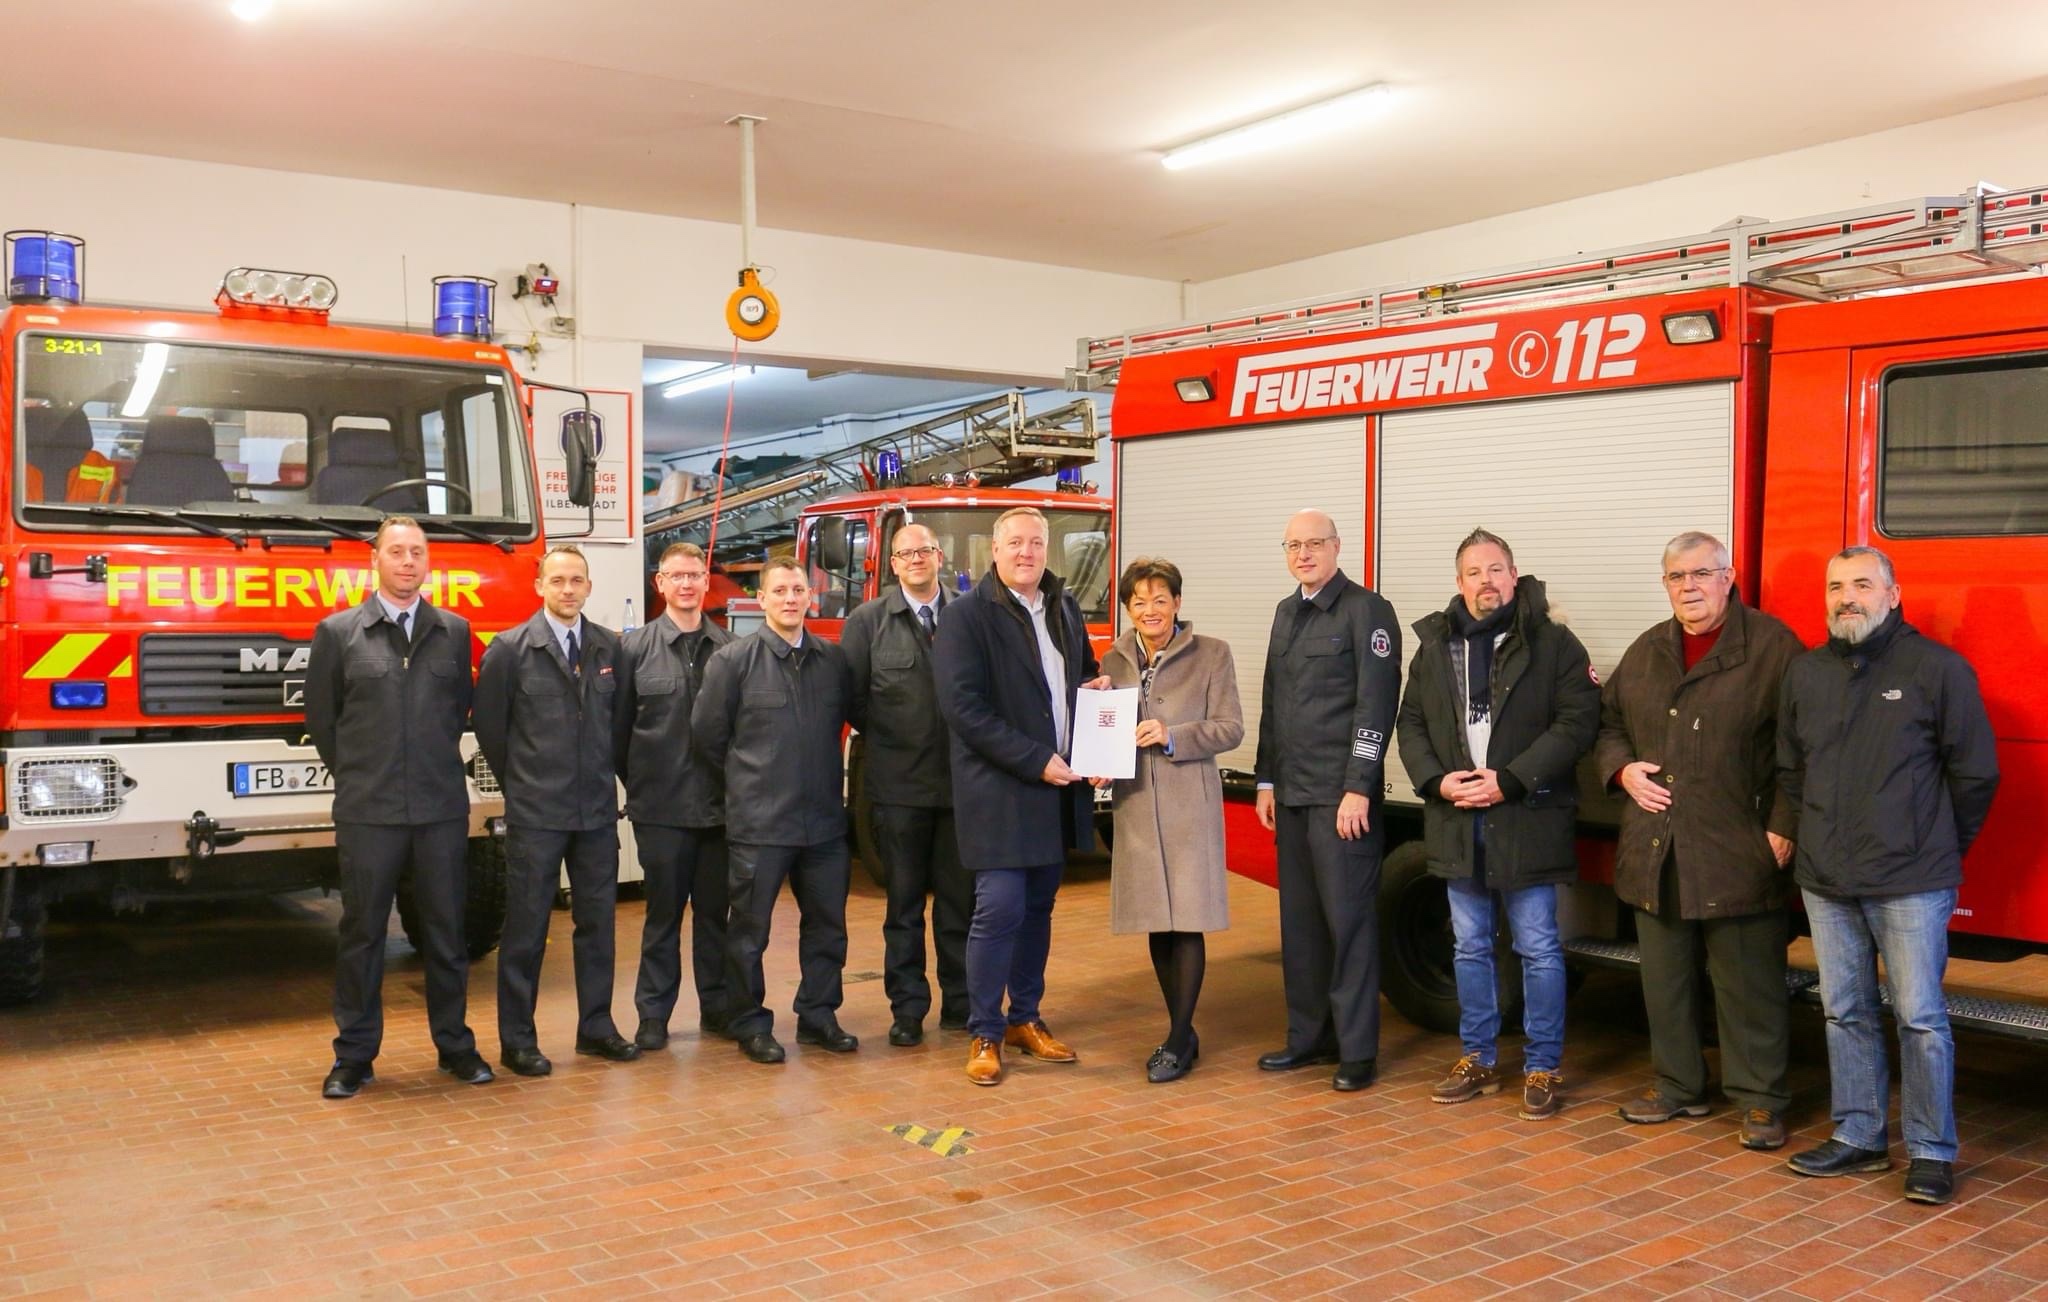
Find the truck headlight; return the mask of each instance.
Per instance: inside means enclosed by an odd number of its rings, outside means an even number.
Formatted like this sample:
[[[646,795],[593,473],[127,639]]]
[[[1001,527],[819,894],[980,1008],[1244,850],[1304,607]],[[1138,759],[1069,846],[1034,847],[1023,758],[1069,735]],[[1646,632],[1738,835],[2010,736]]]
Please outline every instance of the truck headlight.
[[[118,762],[109,755],[23,760],[14,772],[14,805],[23,819],[93,818],[110,816],[118,810],[124,795],[123,776]]]

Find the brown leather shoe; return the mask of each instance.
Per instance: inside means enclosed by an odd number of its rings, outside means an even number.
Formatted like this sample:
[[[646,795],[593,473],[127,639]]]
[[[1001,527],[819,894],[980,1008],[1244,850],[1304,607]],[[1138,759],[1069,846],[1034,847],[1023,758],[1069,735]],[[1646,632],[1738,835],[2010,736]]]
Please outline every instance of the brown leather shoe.
[[[977,1037],[972,1042],[966,1073],[972,1083],[983,1086],[994,1086],[1000,1082],[1002,1075],[1001,1046],[994,1040]]]
[[[1777,1113],[1766,1109],[1752,1108],[1745,1112],[1739,1136],[1742,1147],[1753,1150],[1766,1151],[1782,1148],[1787,1143],[1787,1130],[1782,1117]]]
[[[1053,1037],[1042,1020],[1037,1022],[1008,1026],[1004,1042],[1006,1046],[1018,1048],[1026,1055],[1048,1062],[1071,1063],[1077,1061],[1077,1055],[1070,1047]]]

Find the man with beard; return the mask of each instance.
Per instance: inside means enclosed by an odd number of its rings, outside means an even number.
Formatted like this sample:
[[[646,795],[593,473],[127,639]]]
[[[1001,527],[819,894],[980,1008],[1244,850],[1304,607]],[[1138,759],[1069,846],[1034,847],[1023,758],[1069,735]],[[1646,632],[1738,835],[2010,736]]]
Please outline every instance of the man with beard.
[[[1832,1138],[1788,1161],[1801,1176],[1827,1177],[1886,1170],[1888,1076],[1877,963],[1881,957],[1899,1031],[1907,1200],[1942,1205],[1953,1197],[1957,1137],[1952,1100],[1954,1045],[1941,987],[1964,853],[1983,825],[1999,781],[1994,737],[1972,669],[1958,653],[1919,634],[1900,613],[1901,592],[1888,556],[1873,547],[1851,546],[1830,560],[1826,574],[1829,641],[1793,662],[1784,684],[1776,748],[1784,796],[1800,811],[1795,869],[1811,928],[1821,987],[1831,1079]]]

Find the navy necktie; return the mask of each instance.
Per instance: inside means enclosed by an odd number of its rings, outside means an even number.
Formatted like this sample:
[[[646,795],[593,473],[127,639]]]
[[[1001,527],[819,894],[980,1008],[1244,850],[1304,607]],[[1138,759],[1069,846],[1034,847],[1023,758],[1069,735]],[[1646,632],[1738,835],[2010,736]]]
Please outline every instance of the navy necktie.
[[[933,610],[929,604],[919,608],[919,619],[928,644],[932,641],[935,635],[935,618]]]
[[[574,629],[567,634],[566,645],[566,655],[573,675],[580,677],[580,654],[578,642]]]
[[[413,612],[409,610],[399,612],[397,622],[400,629],[402,638],[409,644],[411,639],[411,621]]]

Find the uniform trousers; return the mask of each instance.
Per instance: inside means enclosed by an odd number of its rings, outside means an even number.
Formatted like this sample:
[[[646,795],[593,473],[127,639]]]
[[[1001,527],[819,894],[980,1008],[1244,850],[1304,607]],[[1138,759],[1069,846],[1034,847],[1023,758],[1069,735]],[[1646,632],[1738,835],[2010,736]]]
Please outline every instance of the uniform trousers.
[[[1287,1047],[1295,1053],[1333,1046],[1343,1062],[1376,1059],[1380,1030],[1380,956],[1377,911],[1384,833],[1377,819],[1364,837],[1346,841],[1336,831],[1337,805],[1276,806],[1276,833],[1283,981],[1287,1012]]]
[[[729,911],[727,848],[722,828],[688,828],[635,822],[633,827],[638,859],[643,873],[646,905],[635,997],[638,1018],[667,1024],[678,1001],[681,977],[680,929],[686,906],[692,915],[691,964],[700,1018],[722,1025],[729,1015],[730,996],[727,975],[727,918]]]
[[[960,862],[953,810],[877,803],[872,806],[872,829],[886,878],[884,983],[894,1018],[920,1024],[932,1008],[931,988],[926,969],[925,900],[931,897],[932,938],[944,1020],[964,1023],[968,1015],[966,948],[974,892],[973,881]]]
[[[367,1063],[378,1057],[383,1031],[381,991],[389,920],[400,877],[409,869],[422,934],[415,937],[425,964],[426,998],[432,1039],[441,1055],[475,1051],[474,1037],[466,1022],[467,955],[464,925],[468,820],[459,818],[418,825],[384,825],[340,821],[335,828],[344,914],[340,925],[333,1012],[338,1032],[334,1042],[336,1059]]]
[[[614,929],[619,847],[616,825],[581,831],[537,829],[513,825],[507,827],[505,849],[508,862],[507,912],[499,959],[498,1018],[501,1047],[506,1051],[539,1048],[533,1018],[553,903],[565,862],[569,880],[573,925],[573,963],[579,1015],[578,1039],[601,1039],[619,1034],[611,1011],[616,946]]]
[[[836,1013],[843,1000],[842,978],[847,952],[845,906],[849,888],[849,851],[844,837],[811,846],[770,846],[733,841],[729,848],[729,895],[728,947],[733,1012],[727,1030],[738,1040],[773,1031],[774,1016],[767,1007],[762,958],[769,939],[774,907],[786,879],[800,912],[798,949],[801,977],[793,1008],[799,1028],[826,1028],[836,1023]]]

